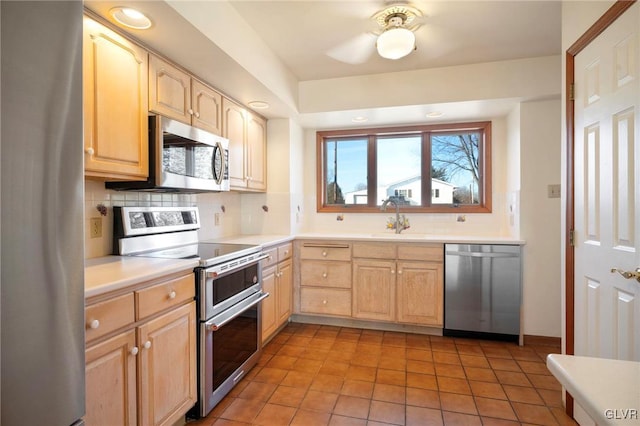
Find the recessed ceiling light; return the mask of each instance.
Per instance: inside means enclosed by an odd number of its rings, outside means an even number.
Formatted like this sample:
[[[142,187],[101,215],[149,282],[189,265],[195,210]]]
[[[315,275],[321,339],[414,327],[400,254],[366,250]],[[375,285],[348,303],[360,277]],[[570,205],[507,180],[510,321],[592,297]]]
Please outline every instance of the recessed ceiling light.
[[[352,118],[352,122],[359,123],[367,122],[369,118],[361,116],[357,116],[357,117]]]
[[[440,117],[444,115],[444,112],[440,111],[433,111],[426,114],[427,119],[428,118],[436,118]]]
[[[252,101],[247,104],[252,108],[257,109],[266,109],[270,106],[268,102],[262,101]]]
[[[115,7],[110,10],[110,14],[117,22],[129,28],[136,29],[146,29],[150,28],[152,24],[150,19],[145,15],[137,10],[131,8],[123,7]]]

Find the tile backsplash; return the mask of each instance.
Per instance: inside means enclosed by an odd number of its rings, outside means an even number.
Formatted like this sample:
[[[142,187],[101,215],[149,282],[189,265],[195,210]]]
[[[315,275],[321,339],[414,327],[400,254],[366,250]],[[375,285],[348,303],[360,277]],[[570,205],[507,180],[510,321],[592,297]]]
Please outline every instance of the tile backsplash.
[[[195,194],[180,194],[114,191],[105,189],[103,182],[86,179],[85,184],[84,211],[85,239],[85,258],[92,258],[107,255],[112,252],[113,212],[112,206],[191,206],[196,205],[197,199]],[[91,238],[90,227],[92,218],[102,218],[102,236]],[[102,214],[106,211],[106,215]]]

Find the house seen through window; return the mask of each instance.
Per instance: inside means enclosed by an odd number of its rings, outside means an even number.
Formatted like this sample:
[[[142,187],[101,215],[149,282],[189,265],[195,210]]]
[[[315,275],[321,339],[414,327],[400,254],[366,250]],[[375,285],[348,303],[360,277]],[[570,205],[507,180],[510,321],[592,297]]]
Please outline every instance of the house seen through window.
[[[458,212],[491,212],[490,161],[490,122],[461,124],[318,132],[318,211],[344,211],[377,212],[383,201],[391,197],[405,211]]]

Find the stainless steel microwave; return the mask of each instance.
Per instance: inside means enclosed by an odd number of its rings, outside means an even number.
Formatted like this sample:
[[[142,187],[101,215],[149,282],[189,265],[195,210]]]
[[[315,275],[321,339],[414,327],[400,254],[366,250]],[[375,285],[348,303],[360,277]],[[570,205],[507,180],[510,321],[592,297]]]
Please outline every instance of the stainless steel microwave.
[[[149,175],[147,181],[117,181],[104,183],[107,189],[167,192],[185,192],[189,193],[230,191],[228,166],[229,162],[229,140],[175,120],[156,115],[149,117]]]

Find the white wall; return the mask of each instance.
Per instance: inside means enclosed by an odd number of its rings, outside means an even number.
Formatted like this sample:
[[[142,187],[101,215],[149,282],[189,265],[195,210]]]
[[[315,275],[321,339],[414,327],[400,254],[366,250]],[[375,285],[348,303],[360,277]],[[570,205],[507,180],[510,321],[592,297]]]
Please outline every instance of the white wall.
[[[507,117],[507,161],[508,165],[507,170],[507,210],[509,234],[515,238],[520,238],[520,188],[521,184],[520,175],[520,164],[521,160],[520,139],[520,117],[521,109],[519,103]]]
[[[559,277],[561,270],[561,251],[558,237],[561,233],[561,211],[560,198],[548,198],[547,185],[560,183],[560,99],[535,102],[524,102],[520,106],[520,237],[526,241],[523,251],[523,334],[561,337],[561,282]]]
[[[615,3],[615,1],[605,0],[600,1],[563,1],[562,6],[562,51],[564,52],[594,23]],[[564,55],[562,57],[561,89],[562,98],[561,119],[561,144],[562,148],[561,165],[561,180],[563,183],[567,181],[566,136],[566,112],[564,106],[566,103],[566,82],[565,78],[566,66],[566,59]],[[565,262],[564,255],[566,248],[565,246],[564,235],[566,228],[566,221],[563,214],[561,228],[563,231],[558,237],[560,240],[562,254],[560,278],[562,284],[561,289],[562,294],[561,303],[562,310],[561,317],[561,321],[563,344],[564,351],[565,325]],[[567,195],[563,186],[561,203],[563,213],[566,209],[566,203]]]
[[[498,118],[492,121],[492,174],[493,196],[493,212],[489,214],[464,214],[466,222],[457,222],[458,214],[431,214],[419,213],[406,215],[412,227],[404,233],[424,233],[438,235],[509,236],[507,209],[507,131],[505,118]],[[316,132],[312,130],[305,130],[304,176],[305,196],[304,200],[305,216],[303,232],[320,233],[373,233],[384,232],[388,213],[373,214],[343,213],[343,220],[338,222],[336,213],[317,213],[316,205]]]

